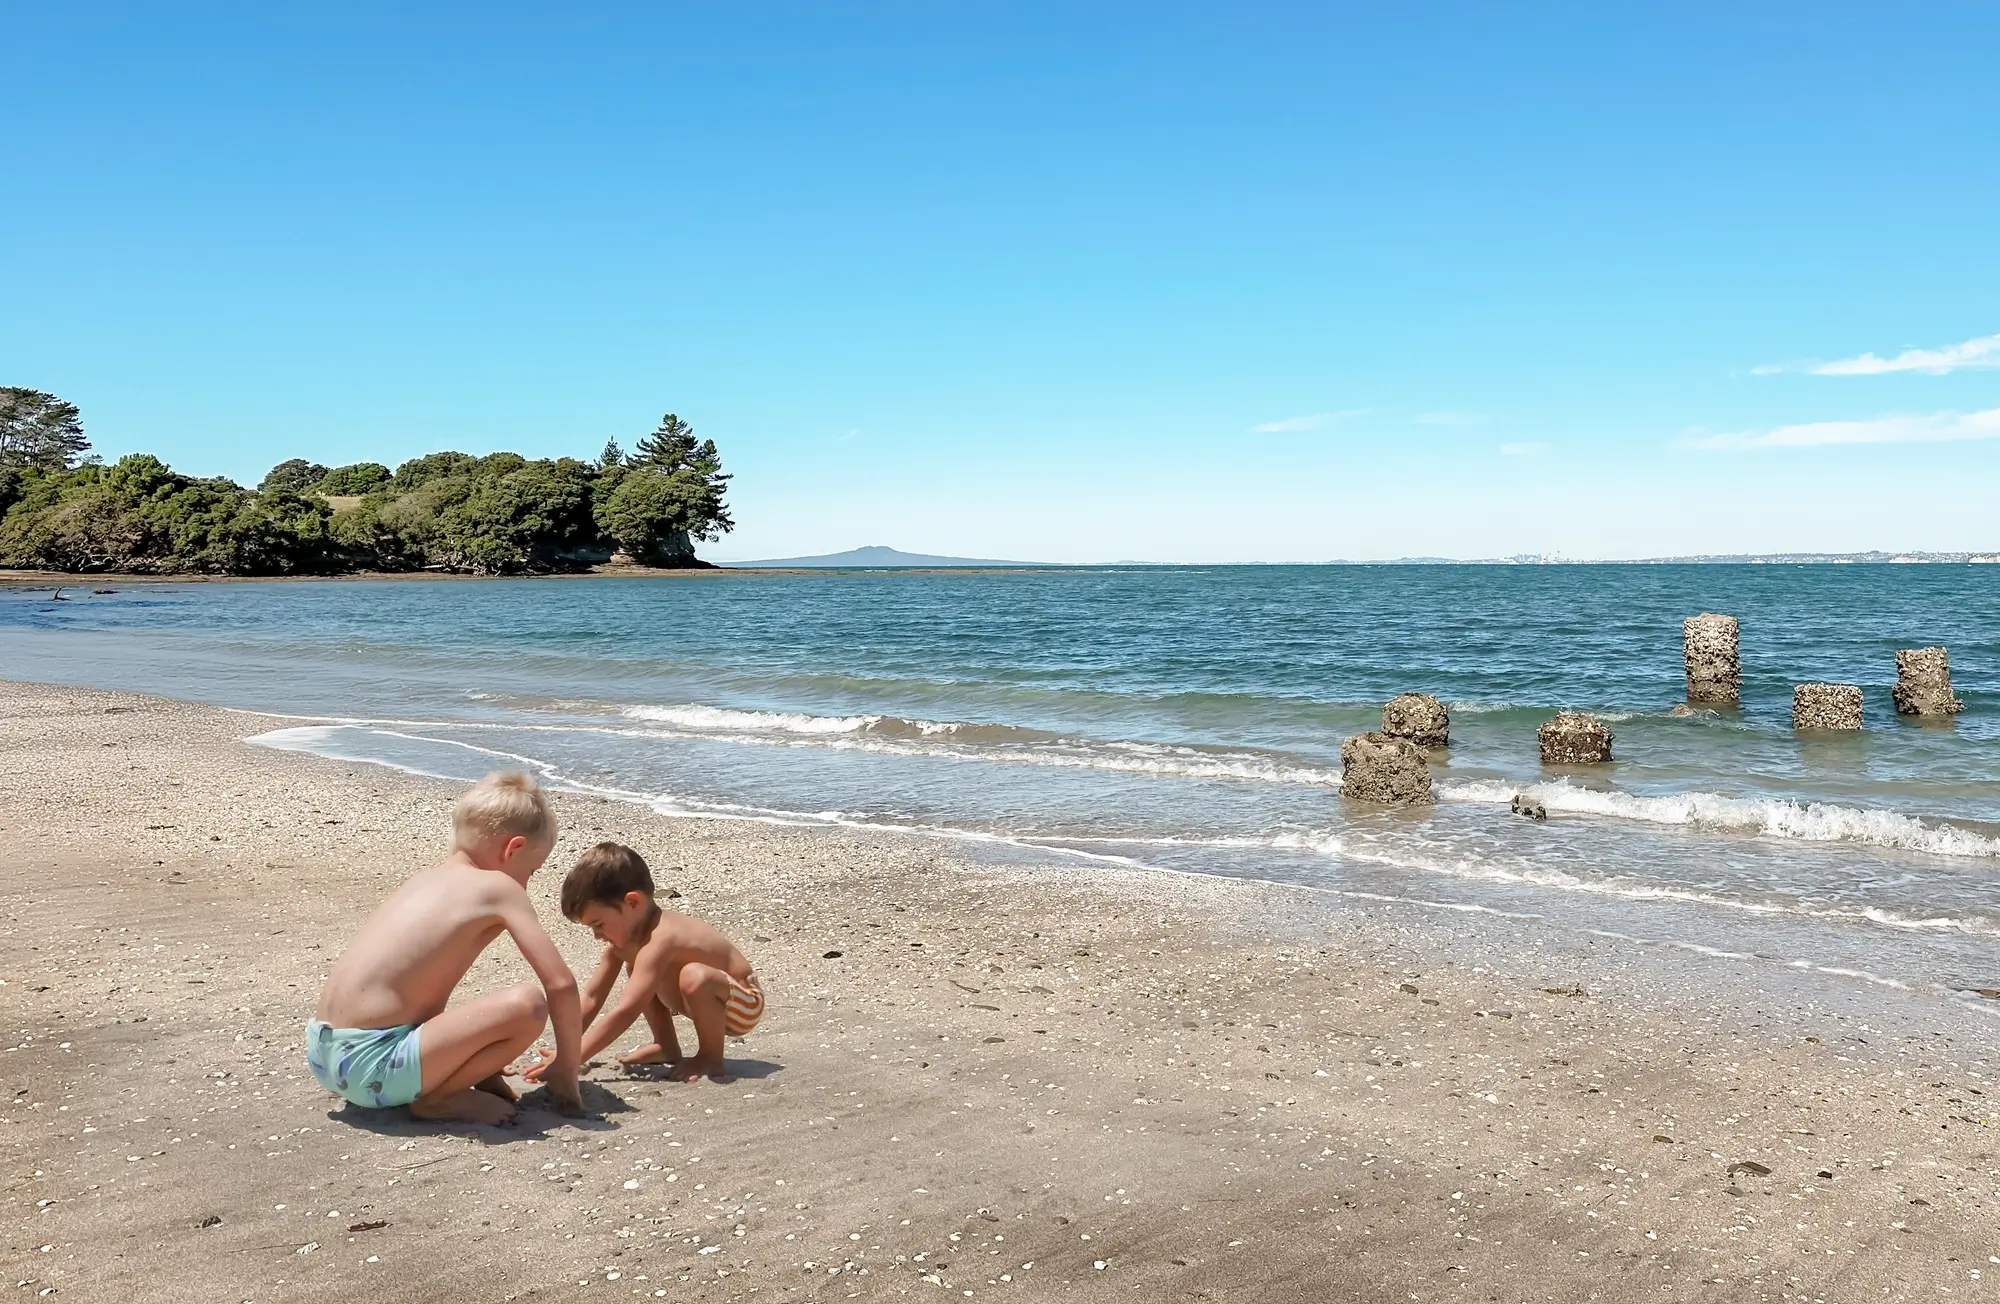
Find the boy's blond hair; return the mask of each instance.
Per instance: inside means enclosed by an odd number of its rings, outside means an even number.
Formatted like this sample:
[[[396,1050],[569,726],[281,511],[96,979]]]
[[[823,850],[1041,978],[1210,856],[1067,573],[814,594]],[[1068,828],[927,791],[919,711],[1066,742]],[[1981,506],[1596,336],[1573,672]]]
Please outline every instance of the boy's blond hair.
[[[556,822],[538,785],[529,775],[519,772],[494,772],[481,779],[461,796],[453,811],[454,840],[459,846],[472,847],[497,837],[520,836],[537,845],[553,841]]]

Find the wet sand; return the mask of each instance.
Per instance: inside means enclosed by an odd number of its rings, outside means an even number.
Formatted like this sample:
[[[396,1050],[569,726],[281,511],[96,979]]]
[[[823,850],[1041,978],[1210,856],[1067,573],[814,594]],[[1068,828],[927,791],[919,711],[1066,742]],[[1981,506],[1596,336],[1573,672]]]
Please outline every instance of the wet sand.
[[[398,877],[441,850],[453,785],[243,745],[240,739],[286,722],[139,696],[0,684],[0,1033],[3,1281],[25,1300],[316,1300],[1062,1298],[1267,1300],[1891,1300],[1987,1297],[2000,1266],[2000,1123],[1993,1020],[1906,1003],[1876,1019],[1788,992],[1703,1000],[1659,963],[1506,932],[1475,946],[1462,920],[1265,886],[1054,863],[998,863],[935,841],[660,817],[637,807],[559,795],[563,839],[534,887],[550,929],[578,969],[593,959],[588,937],[553,909],[562,866],[606,836],[638,845],[681,901],[739,941],[763,977],[771,1009],[724,1083],[681,1085],[603,1065],[588,1072],[581,1122],[530,1106],[514,1129],[444,1129],[339,1104],[309,1078],[299,1042],[321,977],[354,926]],[[468,994],[530,976],[504,939],[473,970]]]

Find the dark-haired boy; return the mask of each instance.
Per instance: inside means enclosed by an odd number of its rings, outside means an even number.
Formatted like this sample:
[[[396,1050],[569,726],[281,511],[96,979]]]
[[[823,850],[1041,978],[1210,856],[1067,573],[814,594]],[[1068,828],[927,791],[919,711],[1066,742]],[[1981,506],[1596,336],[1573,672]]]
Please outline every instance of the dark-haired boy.
[[[709,924],[689,916],[665,911],[655,902],[655,885],[644,859],[631,847],[605,841],[585,852],[565,878],[560,899],[564,916],[588,927],[605,946],[603,957],[582,991],[583,1040],[579,1058],[586,1063],[602,1052],[643,1015],[656,1038],[653,1043],[619,1060],[624,1064],[665,1063],[676,1080],[724,1076],[723,1038],[747,1036],[761,1018],[765,1002],[754,971],[738,949]],[[692,1060],[683,1057],[672,1022],[676,1013],[693,1023],[698,1047]],[[623,996],[598,1020],[622,967],[629,975]],[[524,1076],[538,1081],[544,1066],[535,1065]]]

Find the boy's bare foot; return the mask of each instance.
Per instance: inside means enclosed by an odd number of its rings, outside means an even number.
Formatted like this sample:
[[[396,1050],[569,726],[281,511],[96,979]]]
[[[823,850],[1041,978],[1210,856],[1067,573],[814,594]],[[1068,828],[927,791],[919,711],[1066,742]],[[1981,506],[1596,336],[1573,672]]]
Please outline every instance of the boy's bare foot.
[[[497,1072],[474,1085],[474,1089],[486,1092],[508,1102],[518,1102],[519,1098],[518,1094],[512,1086],[506,1082],[504,1073]]]
[[[676,1081],[693,1081],[705,1077],[714,1080],[724,1080],[727,1076],[726,1068],[722,1060],[697,1059],[683,1059],[675,1065],[667,1073],[668,1079]]]
[[[516,1104],[480,1089],[468,1088],[439,1100],[418,1100],[409,1106],[413,1116],[430,1121],[469,1123],[493,1126],[512,1124],[517,1115]]]
[[[669,1064],[679,1063],[682,1057],[678,1051],[670,1052],[662,1048],[658,1042],[647,1044],[632,1052],[617,1058],[619,1064],[627,1066]]]

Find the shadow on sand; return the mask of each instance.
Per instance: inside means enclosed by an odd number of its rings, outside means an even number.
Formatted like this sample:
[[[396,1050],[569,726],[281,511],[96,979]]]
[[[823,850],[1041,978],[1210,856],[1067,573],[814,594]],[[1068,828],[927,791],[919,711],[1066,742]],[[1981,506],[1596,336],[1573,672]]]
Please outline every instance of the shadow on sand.
[[[503,1126],[440,1122],[412,1117],[407,1108],[369,1109],[345,1103],[327,1113],[328,1120],[387,1137],[410,1137],[469,1132],[491,1145],[544,1138],[556,1129],[568,1127],[588,1132],[617,1130],[615,1116],[636,1110],[612,1088],[619,1083],[685,1085],[696,1090],[713,1080],[706,1079],[692,1084],[674,1084],[667,1076],[667,1066],[648,1065],[627,1067],[610,1084],[586,1079],[579,1083],[584,1115],[577,1118],[565,1118],[550,1105],[546,1088],[535,1087],[522,1095],[515,1123]],[[718,1085],[766,1078],[782,1070],[782,1065],[755,1059],[727,1060],[728,1074]]]
[[[726,1072],[719,1085],[728,1085],[733,1082],[748,1080],[761,1080],[781,1071],[783,1066],[769,1061],[744,1058],[730,1058],[725,1061]],[[616,1080],[640,1082],[670,1082],[670,1065],[640,1065],[617,1066],[620,1076]],[[691,1085],[698,1087],[709,1078]]]
[[[634,1107],[599,1083],[586,1081],[579,1083],[584,1115],[576,1118],[564,1117],[550,1105],[546,1088],[533,1088],[522,1095],[515,1123],[503,1127],[417,1119],[405,1108],[370,1109],[347,1103],[327,1112],[328,1120],[387,1137],[416,1137],[454,1133],[475,1135],[490,1145],[544,1138],[557,1128],[573,1128],[588,1132],[616,1130],[612,1116],[632,1111]]]

